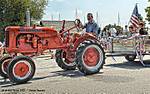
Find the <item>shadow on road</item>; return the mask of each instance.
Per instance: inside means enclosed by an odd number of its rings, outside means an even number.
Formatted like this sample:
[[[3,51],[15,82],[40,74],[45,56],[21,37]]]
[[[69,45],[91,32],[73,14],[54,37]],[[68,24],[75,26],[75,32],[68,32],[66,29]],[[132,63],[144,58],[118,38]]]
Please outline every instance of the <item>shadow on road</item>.
[[[135,69],[139,69],[146,68],[150,68],[150,67],[149,65],[149,67],[144,67],[139,61],[135,61],[133,62],[127,62],[119,63],[111,64],[107,64],[104,66],[114,67],[126,69],[132,69],[130,70]],[[149,64],[150,65],[150,61],[150,60],[145,60],[144,62],[145,64]]]
[[[0,80],[0,85],[10,84],[10,81],[8,81]]]
[[[9,81],[10,82],[6,84],[5,82],[5,85],[2,85],[1,88],[11,87],[16,86],[23,85],[21,84],[14,84]],[[28,82],[26,83],[22,83],[25,84],[30,84],[32,82]]]
[[[68,77],[75,78],[84,76],[85,75],[77,70],[73,70],[67,71],[61,70],[63,71],[58,71],[50,72],[48,76],[40,77],[33,78],[32,80],[39,80],[52,77],[59,77],[57,76]]]
[[[11,82],[9,81],[11,80],[1,78],[0,81],[0,87],[2,88],[6,87],[10,87],[18,85],[22,85],[20,84],[15,84]],[[32,82],[27,82],[29,83],[24,83],[26,84],[30,84]]]
[[[81,77],[85,75],[77,70],[72,70],[70,71],[59,71],[51,72],[52,75],[49,76],[53,77],[60,76],[69,77],[76,78],[77,77]]]
[[[104,75],[100,74],[101,75],[97,74],[93,74],[95,75],[90,76],[92,75],[86,76],[86,77],[93,80],[94,81],[102,82],[107,83],[129,83],[135,80],[135,78],[130,77],[126,76],[114,75],[110,75],[104,74],[106,75],[102,74]]]
[[[68,77],[75,78],[84,76],[85,75],[80,72],[76,70],[70,71],[65,71],[61,70],[63,71],[55,71],[50,73],[49,75],[40,77],[34,77],[31,81],[41,80],[44,79],[48,78],[61,76],[66,77]],[[14,84],[9,81],[10,80],[4,81],[5,80],[1,78],[0,81],[0,86],[3,87],[9,87],[18,85],[20,84]],[[25,84],[30,84],[31,82],[30,81],[27,83]]]

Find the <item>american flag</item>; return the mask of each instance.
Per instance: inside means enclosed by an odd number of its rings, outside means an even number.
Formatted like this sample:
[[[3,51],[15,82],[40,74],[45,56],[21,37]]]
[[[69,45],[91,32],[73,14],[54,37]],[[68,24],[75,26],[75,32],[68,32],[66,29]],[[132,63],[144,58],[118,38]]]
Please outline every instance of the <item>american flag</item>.
[[[140,27],[139,26],[140,20],[139,19],[141,15],[140,15],[138,11],[138,7],[137,4],[136,4],[131,17],[130,21],[132,25],[136,28]]]

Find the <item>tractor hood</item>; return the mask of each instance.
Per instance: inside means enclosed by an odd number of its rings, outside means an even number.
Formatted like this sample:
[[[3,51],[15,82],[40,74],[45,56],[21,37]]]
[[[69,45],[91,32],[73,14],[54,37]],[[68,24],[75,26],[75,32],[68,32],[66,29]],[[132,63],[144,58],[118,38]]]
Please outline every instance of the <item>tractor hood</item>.
[[[14,26],[9,26],[5,28],[5,31],[18,32],[43,32],[41,31],[50,32],[58,32],[52,28],[46,27],[34,27],[36,26],[32,27],[28,27]]]

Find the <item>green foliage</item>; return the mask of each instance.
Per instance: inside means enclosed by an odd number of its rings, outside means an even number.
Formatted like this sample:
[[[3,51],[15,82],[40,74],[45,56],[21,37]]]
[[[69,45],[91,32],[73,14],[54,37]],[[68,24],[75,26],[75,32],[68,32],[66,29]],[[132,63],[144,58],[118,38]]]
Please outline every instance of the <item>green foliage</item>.
[[[122,31],[123,28],[122,27],[115,24],[114,25],[108,24],[110,25],[106,25],[105,27],[108,31],[110,28],[114,28],[118,31]]]
[[[48,0],[0,0],[0,4],[1,2],[0,7],[0,41],[2,38],[1,36],[4,32],[4,28],[7,26],[14,25],[12,26],[17,25],[24,25],[25,23],[25,14],[27,9],[31,10],[30,11],[31,17],[33,20],[40,20],[42,17],[44,13],[44,10],[47,4]]]
[[[145,10],[147,14],[147,16],[146,20],[150,22],[150,7],[147,7]]]
[[[44,13],[45,6],[47,5],[47,0],[0,0],[1,4],[0,5],[0,19],[3,21],[10,21],[8,22],[12,21],[10,22],[15,21],[24,22],[25,20],[25,13],[28,7],[29,9],[31,14],[31,18],[35,20],[37,20],[41,19]]]
[[[147,16],[146,20],[150,23],[150,6],[148,6],[145,10],[147,14]],[[150,0],[147,1],[150,2]]]
[[[115,28],[116,29],[118,34],[122,34],[123,32],[122,33],[123,29],[121,26],[114,24],[115,25],[108,24],[110,25],[106,25],[105,28],[108,30],[110,30],[110,28]]]

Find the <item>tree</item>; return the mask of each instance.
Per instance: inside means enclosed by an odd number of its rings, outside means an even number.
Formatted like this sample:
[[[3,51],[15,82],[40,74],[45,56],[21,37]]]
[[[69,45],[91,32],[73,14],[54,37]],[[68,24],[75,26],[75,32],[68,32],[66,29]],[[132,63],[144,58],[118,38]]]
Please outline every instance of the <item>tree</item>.
[[[121,31],[123,28],[121,26],[114,24],[115,25],[108,24],[110,25],[106,25],[105,27],[108,31],[110,28],[114,28],[118,31]]]
[[[36,20],[37,20],[41,19],[44,13],[45,6],[46,6],[48,1],[46,0],[0,0],[1,4],[0,5],[0,20],[3,21],[7,21],[11,22],[9,21],[13,22],[11,21],[16,22],[24,22],[25,20],[25,13],[28,7],[28,9],[29,9],[31,13],[31,17]]]
[[[25,16],[26,16],[25,14],[27,10],[28,9],[29,9],[31,14],[31,18],[34,20],[40,20],[42,17],[44,13],[44,10],[48,2],[48,0],[0,0],[1,5],[0,3],[0,32],[1,33],[4,33],[2,32],[1,31],[4,31],[4,28],[9,25],[24,25],[25,23]],[[0,37],[1,38],[1,36],[3,34],[0,34]],[[1,41],[2,39],[0,39]]]
[[[147,14],[147,16],[146,20],[150,23],[150,6],[148,6],[145,10]],[[147,1],[150,2],[150,0]]]
[[[108,25],[107,25],[104,27],[108,30],[112,29],[110,28],[115,28],[117,32],[117,36],[118,34],[122,34],[123,28],[121,26],[114,24],[115,25],[110,24]]]

